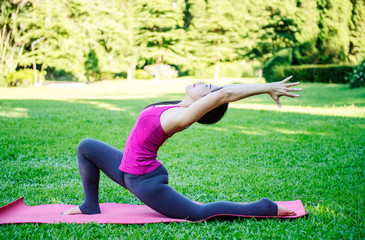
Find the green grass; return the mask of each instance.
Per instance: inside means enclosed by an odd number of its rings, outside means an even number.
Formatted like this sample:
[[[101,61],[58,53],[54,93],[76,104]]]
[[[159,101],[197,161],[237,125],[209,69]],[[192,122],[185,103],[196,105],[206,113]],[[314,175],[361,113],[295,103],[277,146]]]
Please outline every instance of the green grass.
[[[85,224],[21,224],[0,226],[0,238],[5,239],[42,239],[46,238],[67,239],[91,238],[172,239],[234,239],[270,238],[281,239],[365,239],[364,179],[365,113],[365,89],[348,89],[346,85],[326,84],[304,84],[300,99],[282,99],[283,107],[278,109],[268,95],[257,96],[232,104],[228,112],[221,122],[211,126],[196,125],[168,140],[159,153],[159,158],[169,171],[171,186],[191,199],[205,203],[218,200],[227,200],[239,202],[251,202],[266,197],[276,200],[288,200],[301,199],[310,217],[294,220],[257,220],[253,219],[217,220],[200,223],[149,224],[145,225]],[[123,81],[98,83],[79,88],[0,88],[0,206],[23,196],[27,205],[59,203],[70,204],[80,204],[83,199],[82,187],[77,167],[76,148],[79,141],[87,137],[95,138],[121,149],[141,109],[149,103],[167,99],[180,99],[183,95],[185,84],[193,80],[164,81],[158,85],[151,81],[139,81],[128,83]],[[100,189],[100,202],[111,202],[141,204],[134,196],[102,175]]]

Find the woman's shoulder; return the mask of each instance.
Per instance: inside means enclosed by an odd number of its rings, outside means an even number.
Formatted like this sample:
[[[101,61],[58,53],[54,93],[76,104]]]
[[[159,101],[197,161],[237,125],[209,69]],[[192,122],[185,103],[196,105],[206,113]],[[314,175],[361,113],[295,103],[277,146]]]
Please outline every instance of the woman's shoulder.
[[[160,105],[154,106],[156,105],[152,105],[150,106],[149,106],[144,109],[143,110],[141,114],[145,114],[150,115],[150,114],[155,115],[161,116],[160,115],[165,113],[166,112],[170,112],[171,109],[179,109],[182,107],[178,105]]]
[[[159,108],[160,107],[181,107],[177,104],[169,104],[167,105],[152,105],[151,107]]]
[[[169,136],[171,136],[177,132],[179,132],[185,129],[185,126],[183,129],[180,125],[178,119],[179,119],[179,115],[183,112],[185,108],[180,106],[178,106],[174,107],[168,108],[163,111],[162,112],[160,118],[160,122],[163,129]]]

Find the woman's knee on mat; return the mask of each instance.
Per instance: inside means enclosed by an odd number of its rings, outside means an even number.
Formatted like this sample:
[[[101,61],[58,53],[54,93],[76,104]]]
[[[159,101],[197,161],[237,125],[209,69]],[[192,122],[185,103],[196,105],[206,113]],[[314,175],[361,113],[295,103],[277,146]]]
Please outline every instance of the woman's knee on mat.
[[[83,154],[87,153],[89,149],[93,149],[92,148],[95,144],[96,140],[95,140],[91,138],[86,138],[82,140],[81,140],[79,144],[78,143],[77,152],[79,154]]]

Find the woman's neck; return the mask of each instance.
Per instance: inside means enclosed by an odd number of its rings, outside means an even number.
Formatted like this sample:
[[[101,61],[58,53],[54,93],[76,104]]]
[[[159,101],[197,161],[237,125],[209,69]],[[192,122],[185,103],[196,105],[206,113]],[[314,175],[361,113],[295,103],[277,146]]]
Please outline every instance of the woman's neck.
[[[195,102],[196,101],[191,98],[192,97],[185,96],[185,97],[178,105],[185,108],[189,107],[189,106]]]

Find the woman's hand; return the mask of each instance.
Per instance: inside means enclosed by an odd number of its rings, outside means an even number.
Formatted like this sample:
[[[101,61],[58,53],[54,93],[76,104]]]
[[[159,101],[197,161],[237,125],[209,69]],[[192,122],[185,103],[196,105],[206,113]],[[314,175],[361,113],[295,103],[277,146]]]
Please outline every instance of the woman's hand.
[[[293,92],[297,92],[302,91],[302,88],[289,88],[300,84],[299,82],[293,83],[287,83],[292,77],[293,76],[289,76],[289,77],[279,82],[270,83],[269,91],[268,92],[269,94],[278,105],[279,109],[281,107],[281,103],[279,99],[281,96],[285,96],[293,98],[295,97],[299,97],[301,95],[290,93]]]

